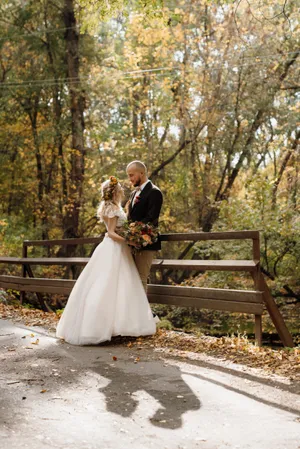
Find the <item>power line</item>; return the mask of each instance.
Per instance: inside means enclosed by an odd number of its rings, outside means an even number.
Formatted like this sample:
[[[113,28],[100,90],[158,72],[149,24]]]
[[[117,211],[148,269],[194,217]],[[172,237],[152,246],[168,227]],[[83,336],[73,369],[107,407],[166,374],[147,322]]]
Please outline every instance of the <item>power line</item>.
[[[33,79],[25,81],[8,82],[0,84],[0,88],[9,87],[21,87],[27,85],[38,85],[57,84],[65,82],[80,82],[83,80],[90,79],[92,75],[85,75],[87,76],[71,77],[60,78],[54,79],[56,78],[43,79],[39,80],[37,79]],[[162,71],[169,71],[178,70],[178,67],[160,67],[158,68],[129,71],[121,72],[125,75],[132,75],[135,77],[143,73],[150,73]],[[125,77],[128,78],[130,77]]]
[[[82,81],[87,81],[91,80],[91,75],[85,75],[77,77],[72,77],[40,79],[33,79],[25,81],[6,82],[0,83],[0,88],[3,89],[12,87],[33,86],[50,86],[62,83],[70,82],[74,84],[75,83],[79,83]],[[145,69],[130,71],[120,72],[124,75],[130,75],[125,77],[126,79],[131,78],[142,78],[144,73],[150,74],[154,74],[158,72],[167,71],[172,72],[176,70],[182,70],[182,67],[161,67],[149,69]],[[248,64],[236,64],[230,65],[225,62],[221,65],[214,67],[210,67],[206,70],[213,71],[219,71],[225,69],[234,69],[246,67],[259,66],[265,65],[267,69],[267,65],[262,61],[254,63]],[[189,70],[185,73],[196,73],[198,68],[197,67],[193,70]],[[288,52],[290,53],[296,54],[300,53],[300,52]],[[124,79],[124,77],[118,77],[118,79]],[[201,69],[206,69],[206,67],[201,67]],[[103,73],[99,75],[103,78]],[[277,61],[271,61],[274,62],[279,62]]]
[[[79,80],[86,78],[90,78],[91,75],[85,75],[87,76],[72,77],[45,79],[38,80],[36,79],[29,80],[26,82],[31,83],[33,83],[38,82],[36,83],[51,81],[55,82],[66,81],[73,81],[78,79]],[[128,74],[135,74],[153,72],[171,70],[179,69],[176,67],[159,67],[157,68],[149,69],[145,69],[130,71],[123,72],[121,73]],[[15,81],[17,82],[5,83],[8,85],[13,85],[15,84],[22,85],[25,83],[21,81]]]
[[[13,84],[8,86],[2,85],[0,85],[0,89],[4,90],[8,90],[11,88],[30,87],[32,83],[31,82],[25,83],[26,82],[18,84]],[[36,83],[35,82],[34,87],[52,87],[58,84],[58,82],[57,81],[47,82],[45,83],[41,81],[40,83]],[[144,78],[144,75],[140,74],[141,75],[131,76],[127,76],[119,77],[118,80],[127,79],[137,79]],[[148,77],[160,76],[164,75],[164,73],[151,73]],[[83,81],[79,78],[72,81],[73,84],[79,84]],[[94,80],[90,79],[88,79],[84,81],[90,83]]]

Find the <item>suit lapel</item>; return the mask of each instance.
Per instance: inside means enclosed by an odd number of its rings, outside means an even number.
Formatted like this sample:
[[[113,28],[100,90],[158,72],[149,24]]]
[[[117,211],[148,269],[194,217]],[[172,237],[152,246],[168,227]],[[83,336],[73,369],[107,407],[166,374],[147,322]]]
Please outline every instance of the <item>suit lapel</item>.
[[[141,201],[142,198],[143,199],[152,188],[152,184],[151,181],[148,181],[148,182],[145,186],[141,192],[139,196]],[[131,197],[130,204],[130,212],[138,205],[140,201],[135,204],[132,205],[132,200],[134,193],[134,191]]]
[[[133,191],[130,196],[129,203],[129,209],[128,207],[129,212],[129,216],[130,216],[133,208],[132,204],[132,200],[135,193],[135,191]]]

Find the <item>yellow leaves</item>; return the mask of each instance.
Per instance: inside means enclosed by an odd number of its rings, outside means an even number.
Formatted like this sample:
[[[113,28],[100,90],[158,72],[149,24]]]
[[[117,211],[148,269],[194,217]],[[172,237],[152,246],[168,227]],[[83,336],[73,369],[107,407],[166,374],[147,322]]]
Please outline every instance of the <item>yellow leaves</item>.
[[[144,33],[142,40],[141,38],[141,42],[145,45],[152,46],[159,43],[168,41],[170,37],[170,33],[168,29],[163,29],[159,28],[157,29],[148,29],[146,33]]]
[[[168,78],[164,78],[162,81],[162,85],[164,89],[169,90],[171,88],[172,84],[171,80]]]
[[[90,186],[94,188],[95,186],[96,188],[96,183],[91,179],[86,182],[90,185]]]
[[[17,322],[22,322],[26,325],[31,326],[44,326],[52,328],[55,328],[57,321],[58,323],[59,317],[55,313],[45,312],[40,310],[23,308],[24,307],[19,306],[5,305],[4,303],[0,303],[0,318],[8,319],[12,319]],[[28,335],[30,338],[34,338],[36,334],[32,333]],[[34,349],[31,346],[30,349]]]
[[[102,149],[108,151],[112,149],[112,142],[108,141],[104,141],[106,142],[102,142],[101,145]]]
[[[183,14],[183,10],[178,8],[175,8],[174,13],[175,14],[180,14],[178,15]]]
[[[138,51],[136,52],[131,52],[126,55],[127,65],[129,67],[133,69],[133,70],[138,69],[138,65],[141,60],[141,56],[140,56]]]
[[[241,129],[243,129],[247,127],[249,123],[248,120],[244,119],[242,120],[240,125]]]
[[[173,30],[175,41],[180,42],[184,42],[184,30],[181,25],[177,25],[177,26],[173,28]]]

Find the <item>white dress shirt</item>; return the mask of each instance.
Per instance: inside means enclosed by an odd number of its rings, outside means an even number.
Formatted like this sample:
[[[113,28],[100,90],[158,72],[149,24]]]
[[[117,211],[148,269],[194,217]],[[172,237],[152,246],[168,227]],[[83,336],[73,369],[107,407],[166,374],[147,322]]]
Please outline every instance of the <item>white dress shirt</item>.
[[[135,200],[137,196],[139,196],[142,191],[146,185],[149,181],[148,179],[147,181],[138,187],[132,199],[132,205],[134,205]]]

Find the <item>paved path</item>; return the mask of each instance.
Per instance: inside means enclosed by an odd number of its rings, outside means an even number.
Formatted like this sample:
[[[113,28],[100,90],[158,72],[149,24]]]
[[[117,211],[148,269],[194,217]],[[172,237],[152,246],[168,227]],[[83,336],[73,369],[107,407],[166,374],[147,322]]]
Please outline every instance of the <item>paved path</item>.
[[[300,398],[294,386],[279,380],[269,380],[248,369],[243,372],[210,358],[201,362],[182,362],[148,350],[140,350],[119,346],[75,347],[59,342],[42,330],[38,333],[34,330],[14,325],[7,321],[0,320],[0,442],[1,449],[15,449],[19,448],[42,449],[54,448],[65,449],[198,449],[300,449]]]

